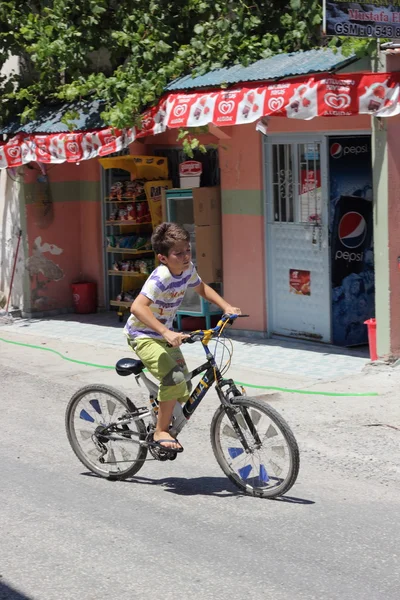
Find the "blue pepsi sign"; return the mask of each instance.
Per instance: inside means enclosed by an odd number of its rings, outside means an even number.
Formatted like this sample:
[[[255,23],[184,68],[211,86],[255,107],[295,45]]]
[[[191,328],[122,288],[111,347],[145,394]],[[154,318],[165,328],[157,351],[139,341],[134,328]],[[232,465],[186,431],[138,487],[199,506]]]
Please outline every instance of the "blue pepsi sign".
[[[373,209],[371,148],[370,136],[329,138],[330,222],[331,255],[332,307],[332,335],[334,344],[342,346],[352,346],[367,343],[367,329],[363,322],[374,316],[375,310],[374,260],[373,255],[373,224],[372,213]]]

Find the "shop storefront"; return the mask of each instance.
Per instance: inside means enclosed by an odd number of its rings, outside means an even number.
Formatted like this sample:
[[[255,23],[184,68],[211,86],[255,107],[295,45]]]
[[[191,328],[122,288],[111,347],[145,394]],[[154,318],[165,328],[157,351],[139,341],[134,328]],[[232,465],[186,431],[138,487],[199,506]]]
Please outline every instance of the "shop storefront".
[[[264,143],[266,162],[266,213],[268,316],[269,333],[331,343],[341,346],[349,346],[367,343],[367,334],[364,322],[375,315],[372,204],[373,197],[372,184],[371,135],[350,131],[345,134],[293,134],[289,136],[265,136]]]
[[[383,139],[384,127],[381,122],[379,136],[370,128],[374,115],[393,116],[383,122],[397,124],[399,82],[396,75],[352,73],[339,75],[322,74],[273,83],[237,84],[234,90],[170,92],[145,118],[145,127],[138,138],[134,131],[120,132],[112,140],[112,135],[77,134],[65,150],[53,134],[46,136],[37,156],[38,146],[24,139],[29,157],[21,144],[18,165],[30,164],[19,172],[21,189],[20,204],[25,221],[24,252],[25,303],[22,309],[26,315],[43,315],[72,310],[71,283],[88,279],[97,283],[99,309],[120,308],[121,302],[130,303],[131,297],[121,298],[139,287],[135,284],[148,275],[154,255],[145,247],[155,223],[145,189],[142,198],[136,198],[135,177],[127,170],[112,175],[104,165],[108,155],[123,150],[133,156],[166,158],[169,172],[153,178],[161,192],[170,189],[163,217],[180,219],[173,204],[184,199],[193,204],[196,193],[179,189],[177,171],[181,159],[176,127],[208,124],[208,133],[198,137],[218,158],[204,168],[199,190],[218,187],[220,201],[218,222],[222,274],[209,283],[221,285],[226,298],[252,316],[238,326],[259,337],[278,335],[349,346],[367,342],[364,321],[372,315],[381,298],[374,302],[374,245],[382,243],[382,221],[373,223],[373,216],[379,208],[371,180],[384,189],[382,157],[391,144],[387,133],[380,155],[371,139]],[[144,243],[143,247],[123,248],[146,255],[130,257],[115,244],[118,235],[118,244]],[[198,223],[193,215],[189,228],[203,227],[202,236],[210,232],[214,222]],[[2,148],[3,163],[16,155],[17,144]]]

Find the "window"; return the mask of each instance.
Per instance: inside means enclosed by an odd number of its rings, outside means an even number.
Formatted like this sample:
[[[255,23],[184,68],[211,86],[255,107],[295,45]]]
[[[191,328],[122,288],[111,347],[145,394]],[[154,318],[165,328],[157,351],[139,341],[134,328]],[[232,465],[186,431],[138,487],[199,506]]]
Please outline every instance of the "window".
[[[315,142],[296,144],[272,144],[273,221],[277,222],[288,223],[294,222],[299,223],[319,223],[321,218],[321,181],[320,142]]]

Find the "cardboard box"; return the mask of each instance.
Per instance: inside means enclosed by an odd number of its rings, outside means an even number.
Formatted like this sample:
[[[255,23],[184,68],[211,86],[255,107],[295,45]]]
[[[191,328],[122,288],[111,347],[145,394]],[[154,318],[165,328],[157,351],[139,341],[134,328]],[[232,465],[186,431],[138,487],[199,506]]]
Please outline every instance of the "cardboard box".
[[[216,225],[220,226],[221,222],[221,200],[220,187],[203,187],[199,188],[192,188],[193,199],[194,221],[197,226],[208,226]]]
[[[196,263],[198,272],[204,283],[214,283],[222,281],[222,253],[221,230],[220,225],[208,225],[204,226],[195,226],[196,253]]]

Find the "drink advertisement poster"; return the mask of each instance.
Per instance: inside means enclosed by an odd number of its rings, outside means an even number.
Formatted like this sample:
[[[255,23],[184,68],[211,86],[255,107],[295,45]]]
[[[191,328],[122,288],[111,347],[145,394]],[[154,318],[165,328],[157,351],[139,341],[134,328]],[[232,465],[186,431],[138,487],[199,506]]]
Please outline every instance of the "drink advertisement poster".
[[[400,38],[400,0],[378,0],[366,2],[349,2],[341,0],[325,0],[324,9],[324,31],[327,35],[336,36],[345,36],[365,38],[369,37],[374,38]]]
[[[373,201],[371,150],[371,136],[329,137],[330,223],[331,254],[332,308],[332,335],[334,344],[342,346],[350,346],[366,344],[368,340],[367,331],[364,321],[375,316],[374,256],[373,258]]]
[[[302,270],[290,269],[289,274],[290,292],[298,295],[309,296],[311,295],[311,271]]]

